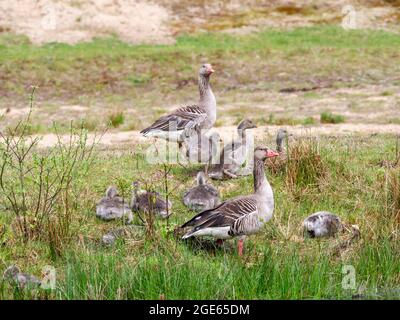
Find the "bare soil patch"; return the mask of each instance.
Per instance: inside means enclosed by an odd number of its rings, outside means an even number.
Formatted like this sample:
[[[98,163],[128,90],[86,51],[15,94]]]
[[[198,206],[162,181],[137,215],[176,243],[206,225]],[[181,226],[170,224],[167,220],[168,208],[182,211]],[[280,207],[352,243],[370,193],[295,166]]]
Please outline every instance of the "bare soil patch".
[[[165,22],[169,19],[169,13],[165,8],[157,4],[144,1],[114,0],[98,0],[94,1],[70,0],[57,1],[53,0],[30,0],[8,1],[1,0],[0,5],[0,28],[28,36],[33,43],[38,44],[49,42],[61,42],[73,44],[79,42],[92,40],[94,37],[116,35],[124,41],[132,43],[170,43],[174,41]]]

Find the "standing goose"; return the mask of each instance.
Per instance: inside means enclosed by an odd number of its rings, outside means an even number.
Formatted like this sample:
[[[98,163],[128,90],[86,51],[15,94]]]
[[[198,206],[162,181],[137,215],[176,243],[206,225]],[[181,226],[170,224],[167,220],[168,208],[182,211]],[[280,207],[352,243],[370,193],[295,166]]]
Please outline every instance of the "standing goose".
[[[264,162],[267,158],[278,156],[278,153],[267,148],[263,148],[257,147],[254,152],[254,167],[253,171],[254,181],[254,193],[246,196],[241,196],[225,201],[215,208],[201,212],[184,224],[181,228],[192,227],[182,238],[183,239],[195,236],[211,236],[217,239],[227,239],[238,236],[241,237],[238,243],[238,253],[242,256],[243,246],[243,236],[257,233],[265,223],[272,218],[274,207],[273,191],[266,177],[264,169],[265,169]]]
[[[172,204],[169,200],[167,206],[167,203],[161,196],[158,192],[155,192],[143,190],[139,190],[139,186],[138,182],[133,182],[133,193],[131,203],[131,207],[133,211],[137,212],[141,211],[147,213],[153,213],[158,216],[162,218],[167,218],[171,214],[171,210]]]
[[[150,126],[142,130],[140,133],[147,137],[155,137],[164,139],[170,141],[177,141],[181,146],[185,136],[189,136],[191,130],[196,129],[198,130],[203,129],[209,130],[213,126],[216,120],[216,100],[209,83],[210,76],[214,71],[210,64],[203,64],[200,68],[198,82],[200,97],[198,104],[182,107],[167,115],[161,117]]]
[[[187,159],[192,163],[206,163],[205,171],[206,175],[210,165],[217,156],[219,151],[219,144],[221,141],[221,137],[217,132],[213,132],[209,137],[201,133],[192,135],[185,139],[185,144],[187,149],[186,154]]]
[[[286,147],[287,140],[290,135],[289,135],[287,130],[283,128],[280,128],[277,133],[276,140],[276,149],[279,154],[279,157],[274,159],[270,159],[266,164],[271,173],[275,174],[285,169],[288,157]]]
[[[206,178],[204,173],[200,171],[197,175],[197,186],[190,189],[184,194],[183,199],[184,204],[191,209],[198,212],[214,208],[220,203],[220,198],[218,190],[213,186],[209,184],[206,184]]]
[[[285,153],[286,151],[286,147],[284,144],[288,136],[288,133],[286,129],[282,128],[280,128],[277,133],[276,142],[277,148],[277,152],[281,153],[279,154],[281,155]]]
[[[336,235],[338,231],[342,230],[343,226],[339,217],[332,213],[325,211],[321,211],[313,214],[306,218],[303,223],[303,226],[305,234],[312,238],[319,237],[330,237]]]
[[[125,201],[122,197],[119,196],[116,188],[112,186],[109,186],[106,192],[106,196],[99,201],[96,206],[96,216],[101,219],[108,221],[110,220],[119,219],[127,216],[127,223],[131,223],[133,219],[132,211],[129,206],[129,202]]]
[[[237,128],[239,140],[233,141],[225,145],[221,153],[220,158],[219,164],[216,164],[212,169],[209,175],[212,179],[235,178],[239,176],[243,176],[250,175],[252,171],[252,167],[251,163],[245,161],[249,158],[250,147],[248,143],[247,132],[248,129],[256,128],[257,127],[252,121],[248,119],[243,119],[239,124]],[[243,168],[243,166],[246,162],[246,167]]]

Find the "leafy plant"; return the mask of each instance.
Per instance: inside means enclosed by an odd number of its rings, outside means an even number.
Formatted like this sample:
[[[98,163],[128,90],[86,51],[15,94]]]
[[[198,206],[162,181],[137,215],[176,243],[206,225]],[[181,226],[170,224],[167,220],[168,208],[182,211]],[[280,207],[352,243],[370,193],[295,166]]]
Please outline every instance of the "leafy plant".
[[[86,129],[73,129],[72,124],[66,142],[54,127],[57,141],[54,147],[47,149],[40,149],[38,145],[40,138],[25,135],[30,125],[30,117],[32,110],[35,87],[30,97],[30,111],[26,119],[21,120],[16,126],[0,133],[0,189],[2,193],[1,200],[6,208],[12,211],[15,216],[16,229],[24,242],[37,238],[45,240],[49,245],[51,253],[55,255],[61,255],[62,246],[70,239],[70,228],[72,213],[74,209],[73,202],[79,200],[73,198],[74,189],[81,176],[86,174],[89,168],[95,143],[88,144]]]

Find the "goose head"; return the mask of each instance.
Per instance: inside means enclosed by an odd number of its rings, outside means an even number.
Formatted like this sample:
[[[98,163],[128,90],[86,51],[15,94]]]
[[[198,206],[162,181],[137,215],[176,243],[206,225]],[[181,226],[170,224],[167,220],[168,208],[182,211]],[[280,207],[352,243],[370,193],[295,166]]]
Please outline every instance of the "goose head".
[[[3,275],[5,279],[6,278],[12,278],[16,277],[19,272],[20,272],[19,268],[15,265],[11,265],[5,270]]]
[[[113,197],[118,196],[118,192],[116,188],[117,187],[111,186],[109,186],[106,191],[106,197],[111,198],[115,198]]]
[[[214,73],[214,70],[211,64],[206,63],[201,66],[199,70],[199,74],[200,76],[204,76],[208,77],[209,76],[213,73]]]
[[[243,131],[248,129],[257,128],[257,126],[249,119],[245,119],[241,121],[238,126],[238,130],[241,131],[241,130]]]
[[[266,147],[257,147],[254,152],[254,154],[255,160],[264,161],[269,158],[279,156],[279,153],[273,150]]]

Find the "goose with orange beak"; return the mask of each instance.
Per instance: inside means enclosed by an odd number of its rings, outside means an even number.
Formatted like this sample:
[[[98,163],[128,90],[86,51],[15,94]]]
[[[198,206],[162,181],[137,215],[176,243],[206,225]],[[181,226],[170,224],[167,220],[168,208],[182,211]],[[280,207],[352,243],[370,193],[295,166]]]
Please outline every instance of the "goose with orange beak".
[[[191,136],[193,130],[207,130],[213,127],[216,120],[216,100],[209,83],[210,77],[214,72],[214,70],[211,64],[204,64],[199,68],[198,79],[199,93],[200,97],[198,103],[180,108],[167,115],[163,116],[157,120],[151,125],[141,131],[141,134],[147,137],[154,137],[164,139],[168,141],[176,141],[181,145],[184,141],[185,137]]]
[[[245,236],[257,233],[273,216],[274,204],[273,190],[266,177],[264,161],[268,158],[276,157],[280,153],[263,147],[257,147],[254,151],[254,167],[253,171],[254,183],[254,193],[250,195],[236,197],[225,201],[219,205],[212,209],[201,212],[181,226],[183,228],[192,227],[181,239],[186,239],[191,237],[208,236],[213,237],[219,241],[235,237],[239,237],[238,248],[238,253],[241,257],[243,253],[243,242]]]

